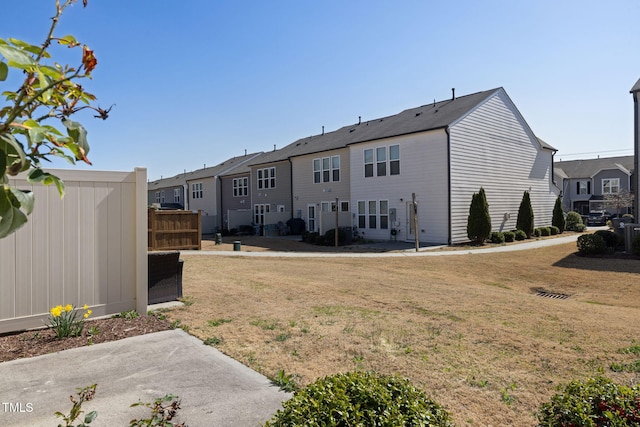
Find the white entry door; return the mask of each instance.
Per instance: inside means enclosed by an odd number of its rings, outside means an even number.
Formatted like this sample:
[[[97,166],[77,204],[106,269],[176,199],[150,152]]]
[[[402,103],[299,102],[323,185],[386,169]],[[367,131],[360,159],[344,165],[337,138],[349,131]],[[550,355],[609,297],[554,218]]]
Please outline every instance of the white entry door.
[[[316,212],[316,205],[314,204],[309,204],[308,206],[307,219],[307,224],[308,230],[309,232],[313,232],[317,231]]]

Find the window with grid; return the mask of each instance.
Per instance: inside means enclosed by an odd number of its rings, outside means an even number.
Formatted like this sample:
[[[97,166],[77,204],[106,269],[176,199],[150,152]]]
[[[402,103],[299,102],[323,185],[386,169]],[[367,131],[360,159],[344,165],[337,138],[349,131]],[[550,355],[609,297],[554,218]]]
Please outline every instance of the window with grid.
[[[243,197],[248,195],[248,179],[247,177],[243,177],[241,178],[234,178],[233,181],[233,196],[236,197]]]
[[[202,183],[193,183],[192,186],[192,198],[195,199],[199,199],[203,198],[203,187]]]
[[[174,192],[174,198],[173,196],[174,202],[175,203],[180,203],[181,201],[181,194],[180,189],[174,189],[173,194]]]
[[[614,178],[610,179],[603,179],[602,182],[602,190],[603,194],[615,194],[619,193],[620,187],[620,182],[619,178]]]
[[[373,150],[371,149],[368,149],[364,150],[364,161],[365,173],[365,177],[373,177],[373,162],[374,164]]]
[[[357,202],[358,210],[358,228],[362,229],[366,228],[366,202],[364,201],[359,201]]]
[[[389,147],[389,163],[390,175],[400,175],[400,149],[399,145],[393,145]]]
[[[160,203],[164,203],[165,201],[165,194],[164,190],[161,190],[160,195]]]
[[[160,198],[160,193],[161,192],[157,191],[155,193],[155,202],[157,203],[161,203]]]
[[[387,157],[386,156],[386,147],[377,147],[376,150],[376,166],[377,176],[386,176]]]
[[[258,189],[267,189],[276,187],[276,174],[275,167],[269,167],[271,168],[258,169],[257,173],[258,179]]]
[[[388,201],[384,200],[380,200],[382,201],[379,201],[379,207],[380,229],[388,229],[389,218]]]

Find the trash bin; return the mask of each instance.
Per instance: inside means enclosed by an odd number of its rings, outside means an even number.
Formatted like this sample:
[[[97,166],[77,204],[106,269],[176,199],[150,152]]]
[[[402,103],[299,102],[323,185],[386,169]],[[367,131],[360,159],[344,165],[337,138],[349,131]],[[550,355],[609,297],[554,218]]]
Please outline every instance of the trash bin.
[[[215,245],[219,245],[222,244],[222,234],[220,233],[216,233],[215,236]]]
[[[236,251],[241,251],[241,241],[234,241],[233,244],[233,250]]]

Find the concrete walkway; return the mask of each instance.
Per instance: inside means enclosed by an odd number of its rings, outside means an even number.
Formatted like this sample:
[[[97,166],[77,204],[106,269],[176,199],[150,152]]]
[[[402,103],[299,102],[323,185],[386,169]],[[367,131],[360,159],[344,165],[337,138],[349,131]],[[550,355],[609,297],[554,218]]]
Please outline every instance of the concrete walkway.
[[[82,406],[85,412],[98,411],[98,416],[91,426],[128,426],[131,419],[148,417],[152,412],[146,407],[129,408],[131,404],[139,401],[150,402],[167,394],[177,394],[182,400],[182,408],[176,421],[183,421],[191,427],[204,426],[237,427],[258,426],[271,418],[290,395],[281,391],[266,378],[179,329],[174,329],[60,352],[36,357],[0,363],[0,376],[2,383],[0,390],[0,425],[32,427],[65,424],[53,414],[58,411],[68,414],[71,407],[69,396],[76,393],[77,389],[97,383],[96,397]]]
[[[313,257],[317,258],[350,257],[360,258],[369,257],[401,257],[424,256],[451,256],[473,254],[520,251],[568,243],[576,241],[580,234],[576,233],[567,236],[527,241],[508,245],[460,250],[444,250],[448,246],[432,246],[420,247],[417,253],[413,244],[404,242],[394,242],[374,243],[369,245],[375,252],[294,252],[262,251],[201,251],[181,250],[181,256],[198,255],[236,256],[255,257]],[[383,250],[388,252],[377,252]]]

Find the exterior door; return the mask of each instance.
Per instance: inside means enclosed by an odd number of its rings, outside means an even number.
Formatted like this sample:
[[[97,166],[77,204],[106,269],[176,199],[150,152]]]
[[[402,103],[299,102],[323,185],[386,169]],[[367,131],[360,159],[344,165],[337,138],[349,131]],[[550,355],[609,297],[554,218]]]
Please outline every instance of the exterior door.
[[[313,232],[317,231],[316,214],[316,205],[312,204],[309,204],[308,207],[307,217],[308,229],[309,232]]]
[[[415,213],[413,203],[410,201],[406,202],[407,222],[405,226],[406,232],[406,241],[415,241]]]
[[[265,213],[269,213],[270,211],[270,205],[268,204],[255,204],[254,207],[254,223],[257,225],[264,225],[265,217]]]

